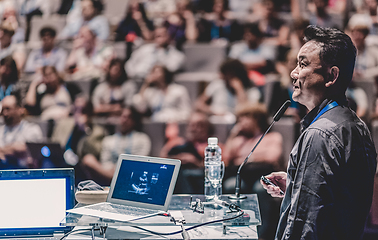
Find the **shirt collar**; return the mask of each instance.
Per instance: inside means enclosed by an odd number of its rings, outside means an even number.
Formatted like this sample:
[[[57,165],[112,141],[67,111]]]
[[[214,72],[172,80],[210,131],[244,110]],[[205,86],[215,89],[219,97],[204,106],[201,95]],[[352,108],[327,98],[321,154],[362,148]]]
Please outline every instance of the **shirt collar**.
[[[345,97],[344,98],[335,100],[326,99],[313,109],[301,120],[301,131],[303,132],[312,122],[319,113],[325,106],[333,101],[336,101],[339,105],[344,106],[348,106],[347,101]]]

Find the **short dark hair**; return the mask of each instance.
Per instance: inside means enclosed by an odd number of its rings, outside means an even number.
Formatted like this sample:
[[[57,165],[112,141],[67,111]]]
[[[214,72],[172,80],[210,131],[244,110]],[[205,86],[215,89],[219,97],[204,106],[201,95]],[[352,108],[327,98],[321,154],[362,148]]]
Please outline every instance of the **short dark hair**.
[[[9,83],[14,83],[18,82],[19,78],[19,74],[16,63],[12,57],[13,56],[8,56],[0,60],[0,66],[2,66],[6,65],[11,69],[11,73],[9,77]]]
[[[92,3],[94,8],[96,9],[97,13],[98,14],[99,14],[103,11],[104,7],[104,6],[101,0],[91,0]]]
[[[356,48],[353,43],[349,36],[343,32],[337,29],[333,28],[326,28],[310,25],[305,29],[304,33],[306,42],[310,41],[314,41],[320,44],[321,48],[319,53],[319,57],[323,67],[328,67],[337,66],[339,69],[339,75],[337,83],[341,88],[344,92],[348,87],[352,79],[356,56]]]
[[[142,115],[135,107],[131,106],[127,106],[123,108],[125,109],[129,109],[131,114],[131,118],[133,119],[134,123],[134,128],[135,130],[140,132],[142,131],[143,123]]]
[[[118,85],[122,85],[128,78],[127,74],[124,67],[124,63],[125,61],[119,58],[114,58],[110,61],[109,66],[109,70],[107,74],[106,75],[106,80],[108,80],[110,76],[110,69],[113,65],[117,65],[117,63],[120,67],[121,75],[117,82]]]
[[[248,76],[248,73],[245,67],[242,62],[236,59],[229,58],[222,63],[220,67],[220,72],[223,74],[227,74],[231,75],[240,79],[245,89],[246,88],[247,89],[253,86],[252,82],[251,81]]]
[[[249,32],[258,38],[263,38],[264,36],[263,32],[260,29],[258,25],[259,24],[253,23],[248,23],[244,25],[244,30],[245,32]]]
[[[54,38],[56,35],[56,30],[54,28],[49,26],[47,26],[43,27],[40,31],[39,36],[40,34],[40,38],[41,38],[47,34]]]

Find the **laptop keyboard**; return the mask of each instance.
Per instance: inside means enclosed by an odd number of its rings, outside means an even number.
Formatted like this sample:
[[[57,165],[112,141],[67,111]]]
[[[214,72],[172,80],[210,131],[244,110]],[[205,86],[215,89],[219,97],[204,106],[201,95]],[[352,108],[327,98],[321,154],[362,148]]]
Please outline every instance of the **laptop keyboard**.
[[[147,209],[136,207],[128,206],[116,204],[102,204],[98,205],[92,206],[87,206],[86,208],[105,212],[122,214],[126,215],[137,216],[141,216],[145,215],[154,214],[161,212],[162,211],[156,210]]]

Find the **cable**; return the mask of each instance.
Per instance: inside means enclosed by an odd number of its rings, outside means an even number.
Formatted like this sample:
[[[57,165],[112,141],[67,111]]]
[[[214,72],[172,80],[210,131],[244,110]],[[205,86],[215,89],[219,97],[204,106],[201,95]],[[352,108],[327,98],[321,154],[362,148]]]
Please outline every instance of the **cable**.
[[[198,224],[190,227],[185,229],[187,231],[203,226],[210,224],[211,224],[224,221],[232,220],[237,218],[243,216],[244,212],[243,210],[240,210],[241,213],[238,215],[228,218],[224,219],[220,219],[207,222]],[[165,235],[163,236],[178,234],[183,232],[182,230],[174,231],[176,232],[165,233],[161,233],[157,232],[147,229],[137,226],[132,226],[132,227],[148,232],[152,234],[159,235]]]

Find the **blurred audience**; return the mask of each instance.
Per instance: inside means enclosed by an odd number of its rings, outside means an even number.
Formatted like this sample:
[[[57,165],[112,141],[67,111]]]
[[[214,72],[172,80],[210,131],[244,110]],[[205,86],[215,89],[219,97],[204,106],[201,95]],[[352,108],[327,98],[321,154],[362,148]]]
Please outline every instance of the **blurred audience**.
[[[17,68],[16,63],[11,56],[9,56],[0,60],[0,101],[1,101],[7,96],[11,95],[11,94],[16,92],[20,93],[21,91],[21,86],[19,80],[19,73]]]
[[[26,110],[22,106],[20,96],[16,94],[17,95],[7,95],[1,102],[2,108],[1,113],[5,124],[0,126],[0,169],[28,168],[32,168],[38,165],[38,164],[34,162],[29,155],[26,142],[35,142],[43,139],[43,135],[39,126],[22,119]]]
[[[177,9],[175,13],[169,15],[164,23],[168,30],[171,40],[175,42],[177,49],[181,49],[183,44],[186,40],[193,41],[197,39],[198,34],[195,17],[193,12],[191,8],[191,4],[190,0],[178,0],[176,3],[176,9]]]
[[[363,79],[372,78],[378,77],[378,45],[371,45],[369,46],[366,42],[366,38],[369,33],[370,25],[364,17],[360,18],[356,16],[352,17],[348,24],[349,35],[351,38],[357,49],[357,54],[354,72],[354,76],[353,76],[355,80]]]
[[[223,43],[236,41],[241,39],[243,33],[241,25],[236,21],[230,18],[228,12],[228,0],[212,0],[212,12],[204,14],[198,22],[198,37],[197,41],[202,42],[208,42],[212,41],[219,42],[223,42]]]
[[[149,74],[145,79],[138,94],[134,95],[133,100],[134,106],[143,114],[150,117],[152,121],[161,122],[179,122],[186,121],[190,114],[191,108],[188,90],[183,86],[172,82],[173,80],[173,75],[166,67],[159,65],[155,65]]]
[[[63,72],[65,70],[65,66],[67,57],[67,52],[63,49],[56,46],[55,38],[56,36],[56,30],[53,28],[48,26],[44,27],[40,30],[40,38],[42,42],[42,47],[38,49],[33,49],[28,56],[25,66],[24,72],[31,73],[37,72],[40,73],[43,66],[54,66],[59,72]]]
[[[101,14],[104,8],[103,4],[101,0],[81,0],[81,16],[71,19],[60,33],[59,35],[59,39],[72,39],[76,37],[79,33],[80,29],[84,26],[88,26],[88,28],[92,29],[95,36],[102,41],[107,40],[110,34],[109,23],[106,17]]]
[[[65,151],[64,155],[66,162],[73,166],[75,166],[86,154],[91,154],[99,160],[103,138],[107,135],[107,131],[102,127],[93,123],[92,119],[93,113],[93,107],[89,98],[83,95],[78,95],[75,99],[73,106],[73,114],[71,117],[63,119],[58,119],[55,124],[52,134],[51,139],[54,142],[58,142]],[[75,168],[77,178],[83,178],[79,163]]]
[[[165,18],[171,14],[176,11],[176,0],[141,0],[143,3],[145,7],[147,14],[148,18],[154,19],[154,23],[155,21],[157,25],[159,25],[163,22]]]
[[[263,34],[265,42],[278,46],[286,46],[288,43],[289,34],[290,30],[289,26],[287,25],[285,21],[278,17],[277,8],[278,1],[268,0],[259,0],[254,6],[254,14],[250,15],[253,17],[248,20],[254,23],[258,24],[259,28]]]
[[[235,121],[234,112],[235,107],[248,101],[254,103],[259,102],[261,98],[261,93],[254,85],[249,78],[245,67],[239,60],[233,59],[228,59],[221,64],[220,69],[220,79],[213,80],[206,88],[201,96],[197,99],[196,104],[197,109],[211,115],[220,116],[223,121],[232,123]]]
[[[111,60],[115,57],[115,53],[113,47],[105,44],[98,40],[93,30],[87,26],[83,26],[80,30],[78,37],[76,38],[73,44],[73,48],[68,58],[66,63],[66,67],[71,76],[70,75],[71,80],[89,80],[98,79],[103,76],[105,72],[108,67]]]
[[[128,77],[124,69],[124,62],[119,59],[113,59],[110,63],[106,76],[105,81],[96,86],[93,92],[92,98],[92,102],[94,107],[94,113],[103,116],[118,115],[121,113],[123,106],[127,106],[132,104],[132,99],[135,94],[137,90],[137,86],[134,80],[126,78]]]
[[[26,57],[26,52],[25,47],[23,43],[12,43],[12,38],[15,32],[15,30],[13,24],[8,21],[3,21],[0,25],[0,60],[8,56],[12,56],[12,57],[16,63],[17,67],[17,68],[20,72],[22,70],[25,63]]]
[[[244,28],[244,32],[243,41],[235,44],[230,47],[229,57],[240,60],[244,64],[246,68],[249,72],[253,71],[257,72],[261,74],[265,74],[273,71],[274,67],[273,63],[276,58],[276,47],[272,45],[267,44],[263,42],[264,37],[257,24],[247,24]]]
[[[12,37],[12,43],[23,43],[25,40],[25,30],[20,24],[19,19],[19,15],[14,3],[15,2],[9,1],[3,1],[3,5],[2,20],[3,22],[7,22],[11,25],[14,30],[15,31],[13,36]]]
[[[151,152],[151,142],[149,138],[145,133],[141,132],[142,128],[142,121],[141,116],[133,107],[128,107],[123,109],[119,122],[119,131],[113,135],[105,137],[102,142],[102,147],[99,160],[92,154],[87,154],[82,160],[80,164],[88,179],[92,179],[107,186],[108,187],[113,176],[117,161],[120,154],[147,155]]]
[[[170,42],[171,42],[168,31],[166,27],[160,26],[155,29],[154,34],[154,43],[146,44],[135,50],[131,55],[130,59],[126,62],[125,67],[126,71],[131,78],[143,78],[147,76],[147,75],[156,64],[164,65],[170,72],[175,72],[181,69],[183,65],[185,59],[185,55],[174,47]]]
[[[210,137],[213,131],[213,128],[206,113],[198,112],[192,112],[186,126],[185,133],[185,138],[181,138],[173,144],[169,143],[165,144],[161,151],[160,156],[163,157],[167,157],[179,159],[181,160],[181,169],[187,169],[200,168],[204,167],[204,151],[208,144],[207,141],[208,137]]]
[[[327,7],[329,4],[329,0],[313,0],[314,8],[314,12],[310,14],[309,19],[311,25],[315,25],[323,27],[332,27],[340,29],[343,29],[342,18],[337,15],[329,13],[328,7]]]
[[[56,120],[68,117],[71,110],[71,97],[69,92],[65,86],[64,81],[59,75],[55,67],[53,66],[43,66],[42,69],[42,76],[36,75],[34,79],[31,83],[25,97],[25,106],[29,114],[34,115],[38,115],[44,120],[52,119]]]
[[[154,26],[152,21],[148,19],[145,10],[143,3],[142,3],[137,0],[130,0],[128,4],[127,10],[125,18],[121,21],[116,30],[116,34],[115,41],[137,42],[139,40],[135,38],[140,38],[147,41],[153,39],[153,30]]]

